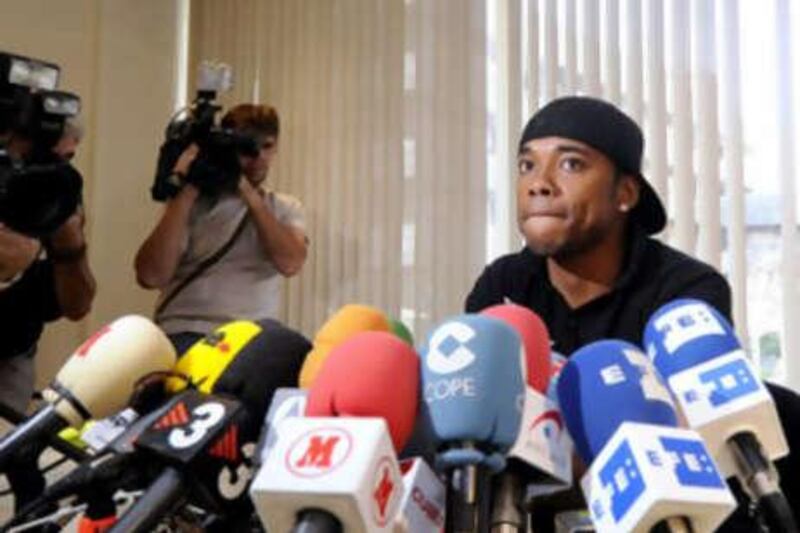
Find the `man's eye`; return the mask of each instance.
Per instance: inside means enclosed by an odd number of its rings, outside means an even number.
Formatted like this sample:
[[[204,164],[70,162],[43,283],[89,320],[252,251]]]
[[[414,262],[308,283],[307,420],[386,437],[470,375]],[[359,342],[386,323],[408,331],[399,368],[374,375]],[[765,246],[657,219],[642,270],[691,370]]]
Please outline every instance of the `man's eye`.
[[[530,172],[534,167],[534,163],[531,161],[522,159],[518,161],[518,170],[520,174],[524,174]]]
[[[562,160],[561,167],[565,170],[570,172],[574,172],[583,170],[586,166],[583,160],[579,158],[569,157]]]

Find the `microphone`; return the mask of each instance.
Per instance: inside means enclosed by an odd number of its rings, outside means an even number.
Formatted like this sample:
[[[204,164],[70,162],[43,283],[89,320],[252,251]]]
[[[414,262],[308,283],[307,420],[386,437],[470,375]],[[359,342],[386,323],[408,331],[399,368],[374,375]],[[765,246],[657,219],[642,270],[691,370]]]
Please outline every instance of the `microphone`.
[[[526,524],[525,480],[534,480],[550,484],[569,485],[572,479],[571,466],[572,447],[567,433],[563,428],[560,412],[553,401],[545,396],[552,372],[550,338],[544,323],[533,311],[515,304],[501,304],[484,309],[481,314],[502,320],[518,333],[523,344],[527,374],[522,422],[516,442],[508,454],[508,467],[494,481],[491,529],[497,532],[512,531],[524,531]]]
[[[229,516],[249,511],[249,500],[244,498],[250,477],[248,465],[249,447],[254,448],[258,428],[275,389],[296,383],[303,358],[311,346],[304,337],[272,320],[267,319],[258,322],[236,321],[222,325],[190,348],[176,363],[172,373],[180,376],[166,379],[166,390],[181,397],[189,386],[203,394],[235,398],[243,409],[237,411],[235,437],[230,437],[234,449],[227,450],[230,461],[219,461],[200,455],[191,467],[203,483],[197,484],[196,491],[203,491],[197,498],[209,505],[219,507],[221,501]],[[153,417],[164,417],[177,400],[172,400],[136,422],[110,445],[115,460],[102,463],[104,467],[95,471],[94,466],[85,468],[85,477],[75,477],[71,482],[60,487],[61,498],[75,491],[75,487],[96,486],[104,480],[110,482],[121,475],[119,469],[131,469],[130,478],[138,470],[142,470],[143,456],[152,458],[153,454],[144,453],[134,446],[157,420]],[[147,520],[157,520],[169,507],[169,498],[179,501],[184,497],[170,492],[156,492],[146,511],[153,514]],[[158,449],[155,454],[158,466],[165,461],[174,464],[164,450]],[[187,460],[181,459],[177,464],[180,474],[187,466]],[[156,478],[157,471],[146,476],[139,476],[140,480]],[[178,486],[173,486],[174,491],[183,490]],[[165,483],[170,479],[166,477],[160,482]],[[158,502],[156,496],[165,499]]]
[[[173,371],[182,377],[168,379],[166,386],[169,393],[175,393],[185,389],[190,384],[202,393],[232,396],[242,403],[248,414],[247,421],[241,429],[243,441],[256,441],[273,394],[279,387],[290,387],[296,383],[305,357],[311,349],[311,343],[302,335],[272,319],[265,319],[258,321],[235,321],[224,324],[196,343],[179,359]]]
[[[424,399],[423,408],[427,413],[440,451],[437,455],[437,467],[446,470],[448,477],[448,530],[473,531],[484,530],[487,471],[497,472],[505,468],[505,455],[516,440],[521,424],[525,385],[523,373],[524,361],[520,337],[514,329],[499,319],[478,315],[458,315],[445,321],[432,331],[421,354],[423,362],[421,375]]]
[[[80,462],[77,467],[47,487],[39,497],[25,506],[0,528],[1,532],[26,521],[30,517],[37,516],[53,504],[68,497],[76,496],[79,502],[84,501],[89,505],[86,514],[93,514],[93,507],[99,507],[99,515],[93,517],[110,525],[116,521],[115,509],[111,495],[120,488],[135,490],[143,488],[157,476],[158,471],[154,470],[150,461],[141,461],[141,456],[135,453],[134,443],[140,435],[159,419],[166,415],[172,407],[167,404],[133,421],[95,455]]]
[[[526,382],[529,387],[541,394],[546,393],[550,379],[551,372],[550,349],[550,337],[545,324],[539,316],[529,309],[515,304],[501,304],[486,308],[479,314],[499,319],[513,328],[520,337],[524,351],[524,358],[526,366]]]
[[[277,441],[251,486],[251,496],[262,522],[269,531],[308,531],[387,532],[393,530],[402,491],[402,482],[395,450],[401,449],[410,434],[417,408],[419,377],[419,359],[410,346],[389,332],[361,332],[334,348],[324,363],[308,396],[305,417],[289,417],[283,421],[277,434]]]
[[[209,395],[193,390],[188,390],[173,398],[164,408],[165,414],[150,424],[134,443],[137,453],[142,455],[144,464],[155,462],[165,467],[134,505],[128,509],[110,529],[109,533],[151,532],[162,517],[176,508],[191,496],[213,509],[219,507],[206,489],[203,478],[204,466],[212,462],[236,464],[240,459],[239,436],[239,421],[244,408],[238,401],[220,396]]]
[[[180,358],[175,370],[186,378],[173,380],[168,386],[172,392],[185,388],[187,383],[205,393],[234,398],[242,404],[244,411],[238,421],[238,440],[241,453],[236,463],[211,462],[200,465],[205,471],[206,487],[212,500],[224,502],[224,521],[236,521],[253,510],[247,492],[254,471],[252,466],[263,421],[276,389],[295,385],[304,360],[312,345],[304,336],[272,319],[264,319],[257,321],[239,320],[224,324],[196,343]]]
[[[333,348],[360,332],[371,331],[390,331],[390,324],[386,316],[376,308],[359,304],[347,304],[341,308],[324,323],[313,339],[313,348],[308,354],[300,373],[299,384],[300,388],[308,389],[312,386],[325,360]]]
[[[634,345],[620,340],[605,340],[592,343],[576,351],[562,369],[557,386],[558,397],[564,420],[580,457],[590,467],[582,479],[582,488],[597,532],[668,530],[705,532],[715,530],[735,507],[735,502],[702,439],[695,431],[676,427],[677,417],[668,390],[661,382],[648,358]]]
[[[260,424],[275,388],[295,383],[304,357],[311,345],[303,336],[270,319],[255,322],[239,320],[224,324],[196,343],[181,356],[173,370],[175,377],[167,378],[165,388],[169,394],[179,394],[189,387],[203,394],[235,398],[242,408],[235,420],[236,432],[232,442],[236,450],[228,449],[229,461],[219,461],[200,456],[203,460],[192,465],[197,478],[204,482],[195,489],[203,493],[196,497],[209,506],[223,507],[226,512],[222,519],[235,519],[249,510],[249,500],[245,497],[250,478],[249,459],[254,450]],[[154,515],[147,520],[157,520],[168,508],[168,496],[179,501],[184,497],[156,492],[164,501],[151,501],[150,507],[145,506],[146,511]],[[179,470],[186,467],[185,462],[179,464]],[[164,484],[168,479],[165,475],[161,477]],[[143,454],[137,450],[137,458]]]
[[[414,342],[413,335],[407,327],[402,321],[398,319],[390,318],[388,322],[389,323],[390,331],[396,335],[399,338],[408,344],[412,347],[414,347]]]
[[[400,461],[400,470],[402,474],[403,488],[396,524],[401,531],[417,533],[439,533],[443,530],[445,523],[446,495],[446,488],[437,475],[422,457],[415,457]]]
[[[47,404],[6,436],[0,442],[0,466],[5,466],[19,448],[46,435],[54,435],[66,426],[81,427],[86,420],[104,418],[122,409],[126,404],[139,380],[149,374],[166,371],[174,365],[176,357],[173,347],[162,331],[148,319],[135,315],[127,315],[116,320],[97,331],[74,352],[42,394]]]
[[[773,400],[742,348],[729,322],[716,310],[704,302],[692,299],[677,299],[659,308],[646,324],[644,340],[648,353],[657,369],[668,383],[688,425],[703,436],[726,478],[736,474],[751,497],[755,499],[772,531],[798,531],[792,511],[780,489],[777,474],[772,461],[788,454],[789,450]]]
[[[360,417],[382,416],[393,421],[389,426],[392,441],[396,451],[401,450],[411,434],[416,416],[419,385],[419,359],[413,349],[392,334],[384,332],[364,332],[356,335],[333,350],[325,362],[308,397],[305,414],[310,417],[319,416]]]
[[[260,438],[256,448],[255,463],[256,468],[265,463],[271,451],[277,442],[279,429],[283,421],[288,418],[304,416],[307,401],[308,391],[303,389],[288,387],[284,387],[276,390],[266,416]]]

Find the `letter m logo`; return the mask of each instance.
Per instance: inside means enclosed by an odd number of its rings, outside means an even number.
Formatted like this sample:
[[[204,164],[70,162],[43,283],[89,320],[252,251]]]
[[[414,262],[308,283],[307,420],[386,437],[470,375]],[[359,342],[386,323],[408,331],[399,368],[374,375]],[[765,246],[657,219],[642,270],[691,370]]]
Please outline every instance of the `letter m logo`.
[[[340,438],[339,436],[328,436],[314,435],[309,438],[307,449],[294,466],[298,468],[304,468],[308,467],[319,468],[329,468],[331,465],[333,453],[336,445]]]
[[[285,458],[285,466],[294,475],[305,478],[329,475],[333,471],[352,459],[351,454],[354,444],[352,435],[345,428],[335,427],[314,428],[301,436],[288,448]]]

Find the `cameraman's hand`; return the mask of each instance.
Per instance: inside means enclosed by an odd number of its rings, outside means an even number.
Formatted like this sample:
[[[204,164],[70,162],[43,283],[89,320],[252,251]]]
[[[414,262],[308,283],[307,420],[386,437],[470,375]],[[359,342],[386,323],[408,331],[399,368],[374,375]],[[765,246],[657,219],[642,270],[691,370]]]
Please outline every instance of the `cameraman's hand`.
[[[194,143],[193,143],[185,149],[176,162],[173,168],[173,173],[177,174],[184,178],[186,177],[193,162],[197,156],[200,148]]]
[[[12,230],[0,223],[0,281],[6,281],[25,271],[33,262],[37,257],[41,249],[41,245],[38,240],[19,233]]]
[[[83,208],[80,204],[75,212],[57,229],[44,240],[49,259],[53,266],[53,275],[55,292],[58,303],[63,316],[71,320],[79,320],[89,313],[96,290],[96,283],[88,263],[86,242],[83,231],[85,220]]]
[[[81,252],[85,251],[86,245],[83,229],[85,224],[85,216],[82,206],[78,206],[75,212],[57,229],[51,234],[47,240],[47,247],[54,257],[61,255],[72,255],[79,256]]]
[[[244,201],[250,208],[263,203],[262,194],[262,190],[252,185],[246,177],[242,176],[239,180],[238,185],[238,190],[240,195]]]

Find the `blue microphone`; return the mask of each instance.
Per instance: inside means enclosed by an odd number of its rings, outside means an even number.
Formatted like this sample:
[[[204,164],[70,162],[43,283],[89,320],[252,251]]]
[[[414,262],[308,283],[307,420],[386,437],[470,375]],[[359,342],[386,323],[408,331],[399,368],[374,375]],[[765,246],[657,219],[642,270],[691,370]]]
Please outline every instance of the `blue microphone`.
[[[437,466],[449,472],[447,530],[452,525],[459,530],[482,530],[484,517],[476,508],[481,508],[480,501],[487,494],[481,489],[488,480],[487,471],[498,472],[505,467],[505,455],[516,440],[520,428],[525,387],[521,338],[514,329],[499,319],[477,315],[458,315],[443,322],[433,330],[421,351],[421,379],[424,416],[430,420],[433,434],[441,450],[437,456]],[[453,487],[460,480],[459,488]]]
[[[644,334],[644,343],[655,366],[667,382],[688,425],[703,436],[725,476],[738,476],[749,495],[757,501],[771,531],[797,531],[793,514],[779,487],[776,471],[771,461],[788,454],[788,447],[773,400],[741,346],[731,325],[721,313],[704,302],[692,299],[677,299],[659,308],[647,323]]]
[[[423,396],[437,440],[447,445],[447,449],[437,458],[444,468],[469,464],[485,464],[495,471],[501,470],[505,465],[504,455],[515,441],[520,426],[524,388],[520,338],[513,329],[498,319],[475,315],[460,315],[445,321],[432,332],[422,352],[422,378]],[[481,443],[481,449],[459,443]]]
[[[660,380],[650,363],[637,347],[627,342],[616,340],[602,340],[590,344],[575,352],[562,369],[557,384],[558,401],[564,420],[578,453],[586,464],[590,464],[621,424],[626,421],[671,426],[677,426],[677,418],[669,392]],[[603,415],[598,417],[598,410],[602,405]]]
[[[735,502],[699,435],[693,431],[677,427],[677,416],[669,392],[658,376],[651,362],[635,345],[619,340],[604,340],[587,345],[574,353],[561,371],[557,386],[558,398],[565,424],[583,461],[590,466],[582,481],[582,488],[597,532],[648,531],[652,527],[669,530],[689,526],[695,531],[713,531],[735,507]]]

